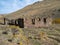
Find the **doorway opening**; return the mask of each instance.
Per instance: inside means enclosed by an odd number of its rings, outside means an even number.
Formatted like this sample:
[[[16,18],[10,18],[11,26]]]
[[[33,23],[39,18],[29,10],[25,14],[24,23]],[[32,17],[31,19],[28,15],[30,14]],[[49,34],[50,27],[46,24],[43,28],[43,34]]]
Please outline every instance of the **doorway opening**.
[[[43,19],[44,23],[45,25],[47,21],[46,22],[46,18]]]
[[[18,20],[18,25],[20,28],[24,28],[24,19],[20,18]]]
[[[35,25],[35,19],[32,19],[32,24]]]

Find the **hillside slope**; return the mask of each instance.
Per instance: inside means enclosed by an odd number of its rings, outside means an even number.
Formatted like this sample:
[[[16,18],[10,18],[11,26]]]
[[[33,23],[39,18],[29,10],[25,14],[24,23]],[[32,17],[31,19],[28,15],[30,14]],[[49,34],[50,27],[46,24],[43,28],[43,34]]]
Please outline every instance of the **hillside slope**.
[[[48,16],[48,15],[52,15],[53,16],[54,15],[54,17],[60,17],[59,15],[60,15],[60,11],[58,12],[58,10],[60,10],[60,0],[45,0],[40,2],[39,1],[34,3],[34,4],[30,5],[22,9],[12,13],[5,16],[6,18],[9,18],[9,19],[15,19],[20,17],[27,17],[27,16],[30,17],[30,16],[41,16],[42,15],[44,16],[44,15],[47,15]],[[58,14],[58,15],[57,14]],[[57,15],[57,16],[56,16]]]

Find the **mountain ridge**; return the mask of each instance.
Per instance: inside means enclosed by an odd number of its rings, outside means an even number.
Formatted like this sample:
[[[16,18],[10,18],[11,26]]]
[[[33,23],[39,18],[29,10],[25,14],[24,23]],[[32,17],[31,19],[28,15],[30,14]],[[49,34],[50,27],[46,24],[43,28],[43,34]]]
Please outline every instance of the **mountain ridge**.
[[[55,9],[59,9],[60,7],[60,1],[58,0],[46,0],[42,1],[41,2],[39,1],[34,3],[34,4],[26,6],[26,7],[13,13],[9,14],[8,14],[5,16],[3,16],[10,19],[11,17],[11,19],[15,19],[20,17],[24,18],[22,17],[26,17],[29,16],[27,17],[34,16],[42,15],[46,14],[45,15],[49,14],[48,15],[52,14],[52,13]],[[13,17],[14,17],[15,18],[13,18]],[[43,14],[43,13],[44,13],[44,14]]]

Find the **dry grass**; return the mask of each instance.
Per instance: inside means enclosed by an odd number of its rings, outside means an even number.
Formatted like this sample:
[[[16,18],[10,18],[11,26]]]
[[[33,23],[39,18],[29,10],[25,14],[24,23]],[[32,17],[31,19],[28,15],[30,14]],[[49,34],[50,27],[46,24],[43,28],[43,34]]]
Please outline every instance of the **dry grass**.
[[[5,44],[7,44],[8,43],[8,45],[10,45],[10,43],[9,42],[11,42],[11,45],[18,45],[19,44],[19,45],[33,45],[29,42],[28,38],[24,34],[23,30],[16,26],[1,26],[2,28],[0,28],[0,35],[1,35],[0,38],[3,39],[3,41],[2,40],[0,40],[0,42],[2,41],[4,43],[6,41],[6,43]],[[13,41],[8,41],[8,39]],[[6,40],[4,40],[3,38],[5,38]],[[3,45],[0,43],[0,45]],[[2,34],[3,31],[4,33]],[[3,30],[2,28],[4,28]],[[7,32],[7,34],[5,32]],[[2,37],[4,37],[2,38]],[[19,43],[17,44],[17,43]]]
[[[0,39],[0,45],[19,45],[17,44],[22,45],[58,45],[60,42],[60,30],[59,32],[60,28],[59,30],[55,28],[49,29],[51,28],[30,28],[22,29],[16,26],[6,26],[0,25],[0,37],[1,41]],[[4,33],[2,35],[2,31],[3,32],[8,32],[4,34]],[[12,41],[8,41],[8,39],[10,40]]]
[[[60,18],[56,18],[58,19],[54,19],[52,23],[59,24],[60,24]]]
[[[50,28],[38,28],[38,29],[36,28],[35,29],[23,29],[27,37],[28,36],[32,43],[33,42],[34,45],[58,45],[60,43],[60,31],[58,29],[52,28],[51,30]],[[33,36],[33,39],[32,36]],[[26,30],[26,31],[25,31]],[[28,34],[28,35],[27,34]],[[30,35],[30,36],[29,36]],[[36,44],[37,43],[37,44]]]

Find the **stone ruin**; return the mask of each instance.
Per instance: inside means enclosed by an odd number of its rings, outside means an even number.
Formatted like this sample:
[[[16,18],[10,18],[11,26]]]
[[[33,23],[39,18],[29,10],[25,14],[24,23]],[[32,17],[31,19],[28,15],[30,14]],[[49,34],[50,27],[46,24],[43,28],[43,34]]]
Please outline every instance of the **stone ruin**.
[[[26,17],[28,18],[24,18],[12,19],[10,20],[6,18],[4,18],[4,25],[12,25],[19,26],[21,28],[37,28],[44,27],[48,27],[52,25],[52,18],[50,17],[28,17],[30,18]]]

